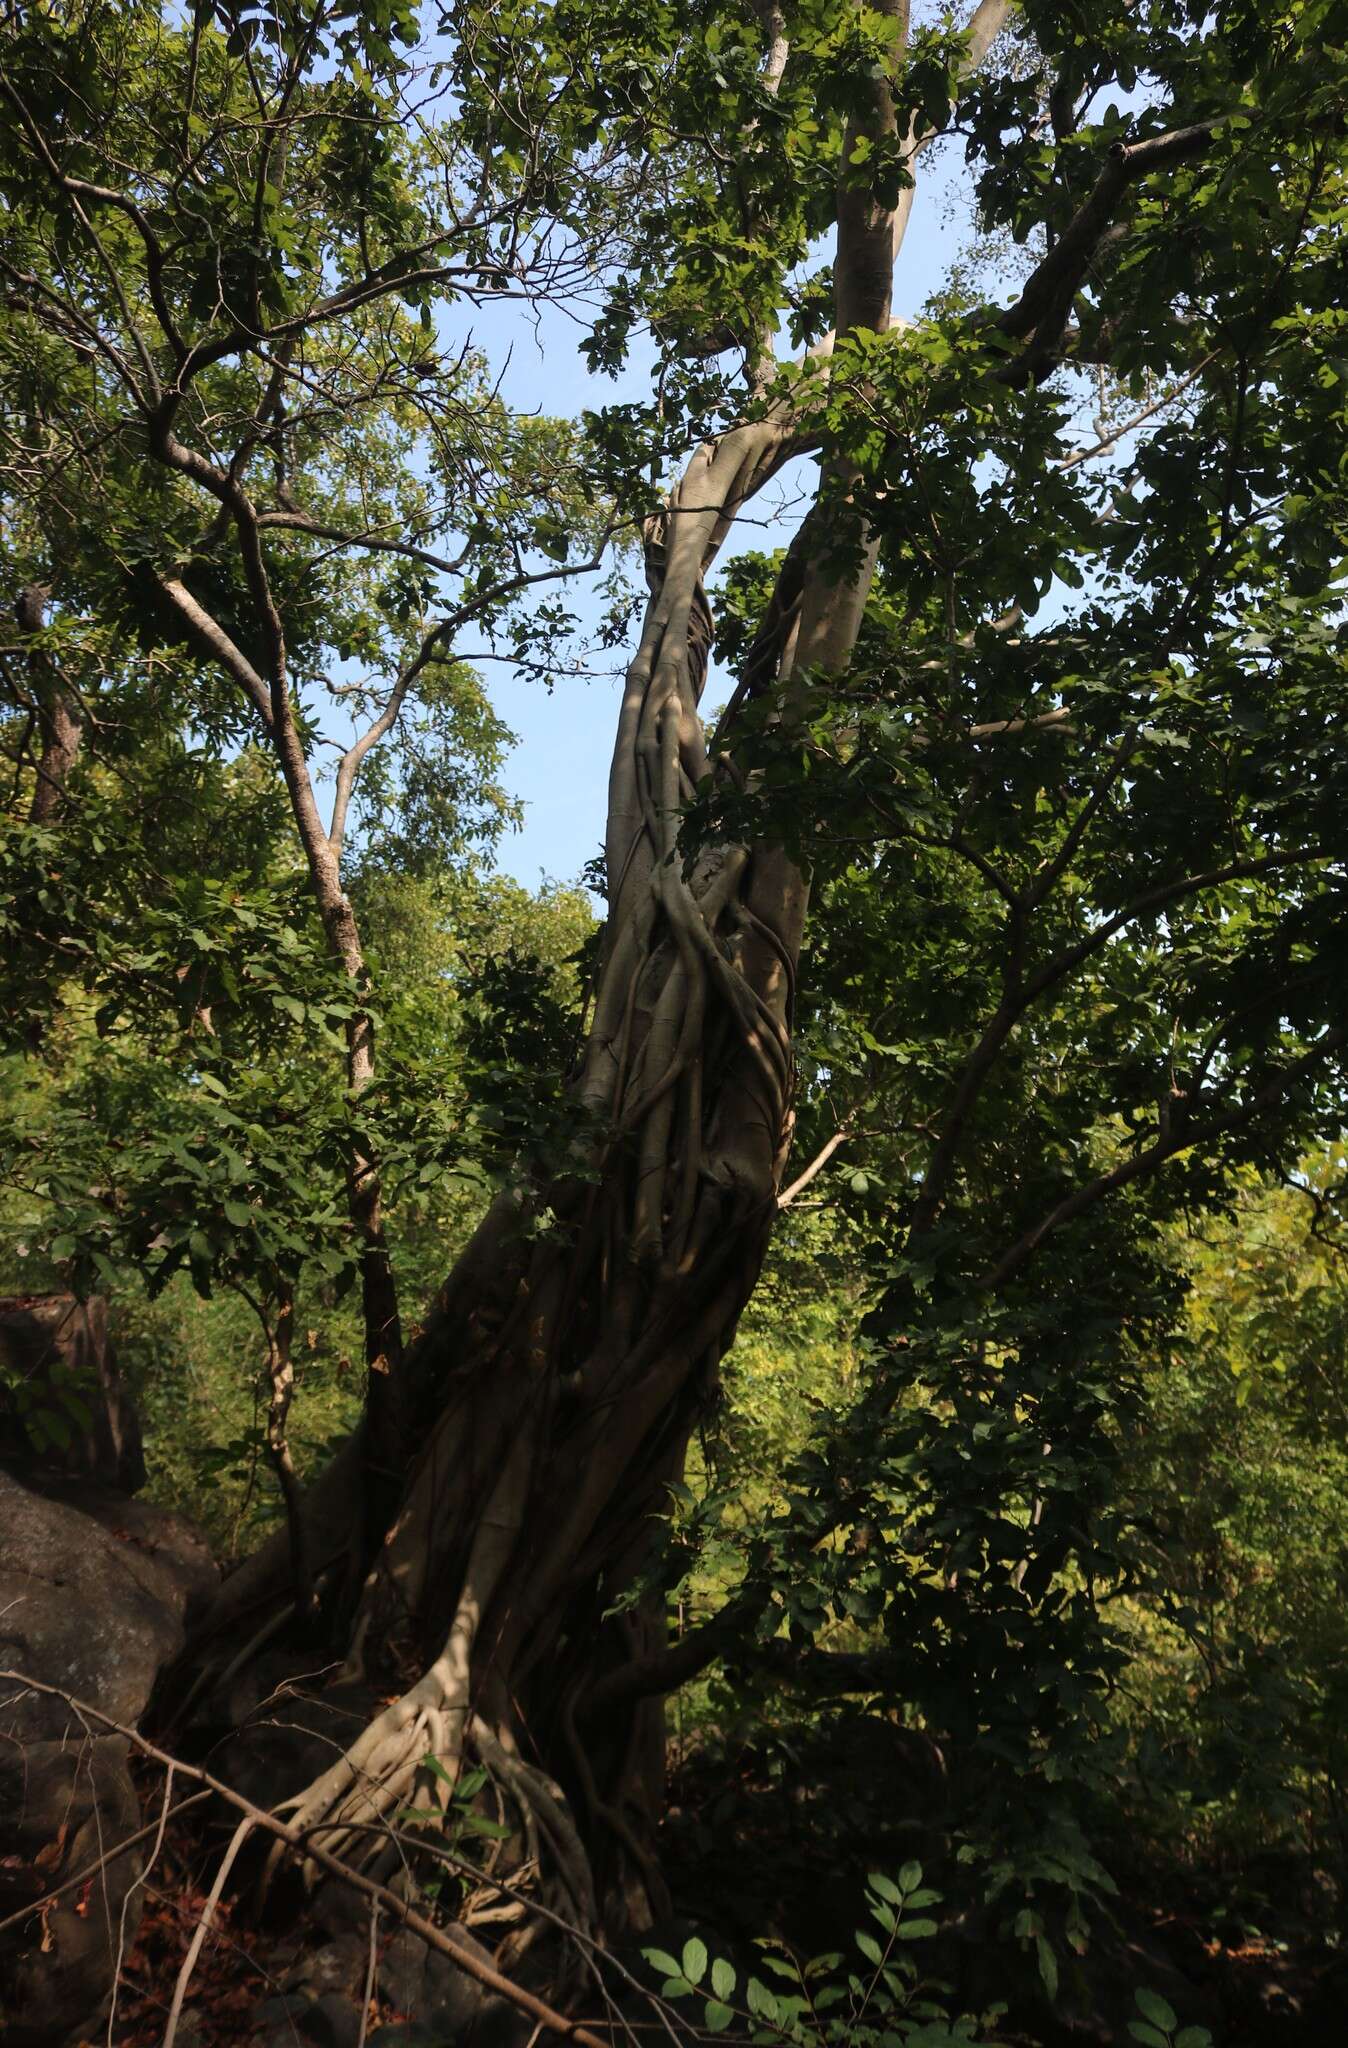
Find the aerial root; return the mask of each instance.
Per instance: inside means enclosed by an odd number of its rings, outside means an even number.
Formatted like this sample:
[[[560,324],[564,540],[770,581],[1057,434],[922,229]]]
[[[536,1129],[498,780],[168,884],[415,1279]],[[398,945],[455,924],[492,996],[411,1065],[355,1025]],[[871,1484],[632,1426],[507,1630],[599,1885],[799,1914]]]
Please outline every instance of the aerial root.
[[[592,1937],[598,1925],[598,1911],[589,1859],[561,1788],[544,1772],[510,1752],[480,1717],[474,1717],[469,1730],[470,1743],[480,1762],[497,1782],[504,1785],[521,1815],[530,1860],[538,1866],[540,1876],[550,1866],[555,1872],[560,1911],[582,1934]]]
[[[306,1834],[321,1827],[327,1852],[340,1857],[353,1834],[361,1835],[365,1860],[383,1846],[378,1824],[412,1795],[425,1759],[430,1756],[451,1773],[459,1760],[452,1748],[451,1715],[437,1674],[433,1670],[379,1713],[335,1762],[304,1790],[276,1808],[277,1814]],[[266,1873],[269,1879],[279,1857],[274,1849]],[[317,1875],[312,1865],[304,1865],[307,1882]]]
[[[545,1925],[516,1903],[526,1885],[543,1902],[550,1902],[551,1916],[592,1943],[598,1926],[596,1895],[589,1859],[561,1788],[542,1770],[520,1757],[478,1715],[468,1719],[447,1700],[439,1674],[432,1668],[410,1691],[384,1708],[321,1776],[275,1811],[297,1831],[321,1840],[326,1852],[363,1869],[395,1848],[401,1854],[411,1843],[397,1827],[397,1808],[408,1804],[448,1806],[454,1777],[471,1754],[486,1770],[500,1800],[503,1796],[519,1816],[518,1840],[522,1853],[511,1873],[508,1905],[494,1879],[499,1847],[464,1903],[468,1924],[501,1924],[515,1962]],[[262,1881],[268,1883],[284,1846],[276,1845]],[[319,1876],[317,1865],[307,1860],[303,1867],[307,1883]],[[435,1857],[434,1834],[425,1837],[425,1849]],[[430,1758],[439,1769],[425,1769]]]

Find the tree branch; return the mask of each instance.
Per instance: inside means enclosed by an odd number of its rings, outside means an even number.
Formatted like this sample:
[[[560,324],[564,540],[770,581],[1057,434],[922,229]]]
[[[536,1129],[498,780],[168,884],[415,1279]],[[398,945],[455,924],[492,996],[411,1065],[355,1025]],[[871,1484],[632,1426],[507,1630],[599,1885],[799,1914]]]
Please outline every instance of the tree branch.
[[[851,1125],[845,1122],[840,1125],[799,1174],[777,1197],[777,1211],[785,1210],[814,1180],[839,1150],[854,1134]]]
[[[609,524],[593,557],[584,563],[559,565],[549,570],[522,573],[484,591],[427,630],[417,654],[399,676],[381,712],[343,755],[339,763],[328,836],[333,852],[340,855],[350,802],[360,766],[369,751],[394,727],[412,684],[451,635],[484,611],[527,588],[571,576],[591,573],[599,568],[614,529]]]
[[[1201,1124],[1191,1124],[1187,1116],[1165,1120],[1154,1143],[1063,1199],[1042,1220],[1018,1239],[994,1266],[986,1270],[975,1284],[981,1291],[994,1291],[1006,1283],[1047,1237],[1109,1193],[1162,1166],[1173,1156],[1211,1141],[1254,1120],[1260,1111],[1273,1105],[1297,1078],[1320,1063],[1343,1044],[1348,1034],[1341,1027],[1330,1030],[1291,1067],[1275,1074],[1247,1101]]]
[[[1001,374],[1018,382],[1038,373],[1054,356],[1062,340],[1076,294],[1100,242],[1113,223],[1116,208],[1129,186],[1147,173],[1196,156],[1206,148],[1220,122],[1214,118],[1132,144],[1115,143],[1093,189],[1053,247],[1031,273],[1017,301],[1002,312],[995,324],[1010,339],[1032,338],[1030,347]]]
[[[742,1594],[732,1597],[718,1613],[685,1634],[676,1645],[621,1665],[598,1680],[577,1706],[581,1720],[587,1720],[647,1697],[666,1694],[689,1682],[718,1657],[759,1610],[761,1604],[756,1596]]]
[[[82,181],[72,181],[62,172],[45,139],[17,92],[7,79],[0,75],[0,90],[15,109],[44,168],[58,188],[68,195],[73,211],[94,251],[114,296],[141,366],[152,397],[157,398],[161,388],[156,366],[133,315],[120,273],[96,228],[80,201],[79,193],[82,189],[101,198],[105,196],[104,188],[83,186]]]
[[[1244,879],[1324,857],[1311,847],[1228,866],[1152,888],[1096,927],[1079,942],[1055,955],[1034,974],[1007,992],[959,1070],[955,1093],[923,1183],[910,1237],[929,1227],[937,1217],[967,1123],[997,1056],[1017,1022],[1038,999],[1134,919],[1231,880]]]
[[[273,711],[271,694],[266,683],[222,626],[207,612],[179,579],[161,576],[157,578],[160,589],[194,634],[252,701],[269,734],[273,729]]]
[[[445,575],[457,574],[463,565],[464,555],[452,559],[438,556],[410,542],[380,537],[373,529],[362,533],[350,533],[311,518],[297,509],[262,510],[255,514],[258,527],[291,530],[334,543],[339,548],[359,548],[377,552],[385,552],[416,561]]]

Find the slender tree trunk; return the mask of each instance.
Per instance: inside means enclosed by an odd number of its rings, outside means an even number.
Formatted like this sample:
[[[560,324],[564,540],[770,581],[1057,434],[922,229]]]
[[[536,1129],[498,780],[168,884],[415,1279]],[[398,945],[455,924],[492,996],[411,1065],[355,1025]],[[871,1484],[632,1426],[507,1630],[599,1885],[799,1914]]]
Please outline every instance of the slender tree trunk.
[[[81,744],[83,725],[81,707],[50,658],[35,648],[30,651],[29,668],[39,740],[39,755],[29,816],[32,824],[43,825],[55,822],[65,798],[67,783]],[[21,631],[28,636],[43,631],[48,593],[39,586],[29,586],[19,593],[14,612]]]

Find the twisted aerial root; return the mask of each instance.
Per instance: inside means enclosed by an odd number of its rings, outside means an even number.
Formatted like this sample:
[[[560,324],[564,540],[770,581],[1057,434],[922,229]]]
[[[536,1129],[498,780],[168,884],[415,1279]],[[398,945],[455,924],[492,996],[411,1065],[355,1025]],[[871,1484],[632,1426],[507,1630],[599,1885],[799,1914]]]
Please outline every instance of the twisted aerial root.
[[[545,1836],[562,1885],[569,1898],[573,1923],[592,1936],[598,1925],[597,1903],[589,1859],[561,1788],[544,1772],[511,1753],[480,1717],[474,1717],[470,1731],[471,1744],[483,1765],[506,1786],[521,1813],[536,1861],[540,1862],[538,1832]]]
[[[349,1837],[343,1828],[380,1820],[411,1793],[423,1763],[434,1763],[435,1795],[442,1800],[446,1775],[452,1781],[462,1764],[472,1695],[472,1654],[484,1613],[508,1566],[522,1522],[533,1455],[532,1433],[521,1429],[489,1498],[473,1542],[456,1611],[440,1655],[409,1690],[378,1713],[349,1748],[305,1789],[278,1809],[303,1834],[320,1825],[336,1830],[334,1854]]]

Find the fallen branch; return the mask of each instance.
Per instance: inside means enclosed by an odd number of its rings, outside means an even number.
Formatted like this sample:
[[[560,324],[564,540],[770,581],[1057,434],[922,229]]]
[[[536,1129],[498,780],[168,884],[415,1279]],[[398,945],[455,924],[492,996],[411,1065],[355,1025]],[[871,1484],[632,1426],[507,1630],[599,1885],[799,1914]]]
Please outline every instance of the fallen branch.
[[[2,1669],[0,1680],[66,1703],[77,1715],[87,1715],[162,1767],[199,1784],[223,1799],[255,1828],[269,1834],[299,1860],[311,1860],[331,1876],[379,1904],[431,1948],[445,1955],[486,1989],[503,1998],[543,2026],[584,2048],[612,2048],[610,2043],[517,1984],[406,1903],[395,1892],[351,1868],[306,1837],[306,1831],[269,1813],[211,1774],[166,1753],[138,1733],[62,1688],[11,1669]],[[173,2020],[162,2048],[171,2048]]]

